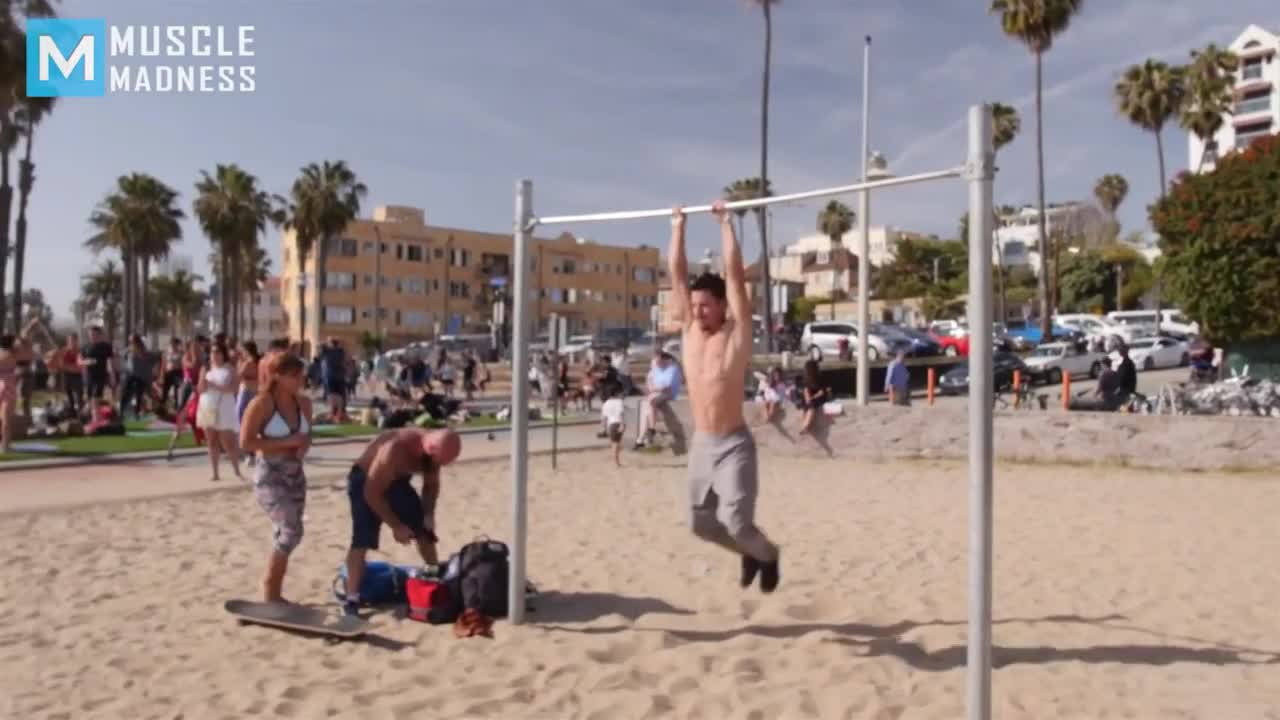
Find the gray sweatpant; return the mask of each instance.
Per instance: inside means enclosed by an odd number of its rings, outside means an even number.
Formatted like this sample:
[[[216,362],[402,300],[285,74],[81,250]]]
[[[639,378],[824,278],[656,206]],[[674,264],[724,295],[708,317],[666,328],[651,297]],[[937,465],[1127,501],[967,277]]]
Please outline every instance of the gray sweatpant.
[[[758,490],[758,475],[756,447],[750,431],[745,428],[723,437],[696,431],[691,447],[689,467],[690,478],[691,526],[695,535],[737,554],[744,554],[766,563],[776,561],[778,549],[753,522]]]

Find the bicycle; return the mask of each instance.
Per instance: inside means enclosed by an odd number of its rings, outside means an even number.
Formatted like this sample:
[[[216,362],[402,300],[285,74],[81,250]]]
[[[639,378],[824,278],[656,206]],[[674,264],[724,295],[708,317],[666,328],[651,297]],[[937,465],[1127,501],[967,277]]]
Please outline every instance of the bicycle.
[[[1033,399],[1037,399],[1032,393],[1030,381],[1024,381],[1016,387],[1011,383],[999,387],[995,390],[992,407],[1000,409],[1009,409],[1011,405],[1010,401],[1006,397],[1006,392],[1013,397],[1012,408],[1019,410],[1032,410]],[[1046,401],[1044,397],[1039,396],[1041,409],[1045,409]]]

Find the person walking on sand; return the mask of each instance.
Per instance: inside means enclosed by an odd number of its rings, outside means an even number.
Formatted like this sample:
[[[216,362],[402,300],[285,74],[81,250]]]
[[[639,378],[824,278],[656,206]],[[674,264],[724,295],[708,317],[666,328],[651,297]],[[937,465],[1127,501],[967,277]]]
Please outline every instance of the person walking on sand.
[[[602,403],[601,410],[602,432],[600,436],[609,438],[616,468],[621,466],[621,450],[623,437],[626,429],[625,418],[625,406],[621,396],[621,389],[611,389],[609,397]]]
[[[888,367],[886,372],[885,391],[888,395],[890,404],[900,406],[910,406],[911,404],[909,372],[905,362],[905,351],[899,350]]]
[[[440,469],[457,459],[461,449],[461,437],[451,430],[430,431],[417,428],[400,428],[382,433],[369,444],[349,471],[347,488],[352,524],[351,541],[346,560],[347,577],[344,615],[356,615],[360,604],[359,589],[365,572],[367,551],[378,549],[382,525],[390,526],[395,541],[403,545],[414,541],[424,564],[438,564],[435,512],[440,488]],[[412,488],[411,479],[416,472],[423,475],[423,488],[421,496]]]
[[[305,366],[300,358],[282,353],[273,358],[265,369],[268,374],[266,385],[248,403],[241,421],[239,436],[241,446],[246,453],[256,456],[253,483],[255,498],[272,523],[272,547],[262,585],[264,602],[286,602],[282,595],[283,582],[291,555],[303,538],[303,518],[306,500],[306,482],[303,460],[311,444],[312,402],[302,391]]]
[[[689,286],[685,245],[686,216],[680,206],[673,209],[669,258],[673,315],[682,327],[683,364],[695,429],[688,465],[692,532],[700,538],[741,556],[740,586],[747,588],[759,575],[761,592],[772,593],[780,582],[780,551],[754,523],[758,486],[757,449],[743,414],[744,386],[752,349],[752,322],[741,251],[723,201],[714,202],[712,212],[720,227],[725,278],[705,272]]]

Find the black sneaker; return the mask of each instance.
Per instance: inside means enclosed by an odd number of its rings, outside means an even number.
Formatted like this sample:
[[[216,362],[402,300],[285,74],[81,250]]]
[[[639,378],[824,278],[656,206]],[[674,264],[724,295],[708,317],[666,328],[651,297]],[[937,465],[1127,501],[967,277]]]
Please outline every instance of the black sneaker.
[[[743,589],[749,587],[754,581],[761,567],[759,561],[749,555],[743,554],[741,560],[741,570],[740,585]]]
[[[770,563],[759,563],[760,573],[760,588],[763,593],[772,593],[776,588],[780,581],[780,556]]]

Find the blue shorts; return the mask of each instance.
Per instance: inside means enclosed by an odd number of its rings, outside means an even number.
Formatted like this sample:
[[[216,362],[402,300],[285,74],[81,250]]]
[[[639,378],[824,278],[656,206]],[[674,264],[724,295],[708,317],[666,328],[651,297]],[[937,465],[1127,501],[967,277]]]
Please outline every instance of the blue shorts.
[[[382,520],[365,500],[364,491],[367,472],[357,465],[352,467],[347,478],[347,493],[349,497],[352,521],[351,549],[378,549]],[[410,475],[398,479],[386,490],[385,497],[396,517],[417,535],[428,535],[434,537],[425,527],[423,502],[410,483]]]

